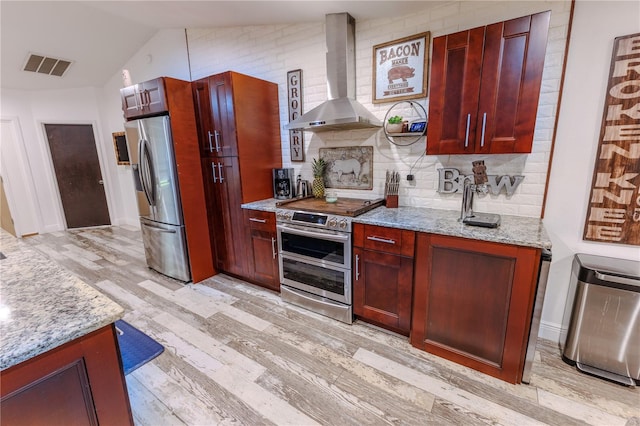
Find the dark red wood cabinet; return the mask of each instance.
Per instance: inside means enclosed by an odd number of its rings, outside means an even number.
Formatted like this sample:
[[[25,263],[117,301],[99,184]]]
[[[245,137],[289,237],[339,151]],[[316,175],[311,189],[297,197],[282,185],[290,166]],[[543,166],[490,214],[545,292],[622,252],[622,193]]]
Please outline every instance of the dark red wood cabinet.
[[[408,336],[410,331],[413,284],[414,254],[415,233],[411,231],[363,224],[354,224],[353,229],[354,262],[353,269],[353,307],[356,317],[390,330]]]
[[[192,97],[196,112],[202,175],[205,181],[209,222],[209,236],[215,249],[214,257],[217,270],[252,281],[253,274],[246,256],[250,243],[246,230],[242,204],[273,197],[272,178],[272,169],[282,167],[282,159],[279,120],[278,88],[277,84],[235,72],[228,71],[192,82]]]
[[[250,273],[248,274],[251,282],[279,292],[280,288],[276,223],[275,213],[271,212],[252,210],[245,210],[245,228],[249,234],[249,240],[247,258],[250,264]]]
[[[427,155],[453,154],[531,153],[543,69],[550,15],[550,10],[536,14],[456,33],[434,38],[433,45],[429,102],[429,120],[427,132]]]
[[[134,425],[124,375],[119,357],[117,342],[113,323],[99,330],[2,371],[0,377],[2,424],[13,425],[76,425],[80,424],[93,425]]]
[[[521,379],[534,298],[541,249],[439,235],[418,233],[416,240],[416,263],[412,325],[410,339],[412,345],[426,351],[493,376],[511,383],[519,383]]]

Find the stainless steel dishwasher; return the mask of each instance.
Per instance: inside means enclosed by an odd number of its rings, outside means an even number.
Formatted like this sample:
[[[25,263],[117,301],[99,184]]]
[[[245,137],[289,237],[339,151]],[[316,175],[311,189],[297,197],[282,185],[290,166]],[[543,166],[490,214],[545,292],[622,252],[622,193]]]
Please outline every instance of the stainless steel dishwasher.
[[[547,249],[543,249],[541,255],[541,260],[539,270],[535,301],[532,316],[525,360],[522,377],[522,382],[529,384],[531,376],[531,370],[535,356],[536,344],[538,336],[544,300],[550,265],[552,260],[552,255],[551,251]]]
[[[573,261],[571,279],[563,320],[563,328],[567,333],[562,350],[564,360],[584,372],[618,382],[632,387],[640,381],[640,262],[628,260],[584,254],[576,254]]]

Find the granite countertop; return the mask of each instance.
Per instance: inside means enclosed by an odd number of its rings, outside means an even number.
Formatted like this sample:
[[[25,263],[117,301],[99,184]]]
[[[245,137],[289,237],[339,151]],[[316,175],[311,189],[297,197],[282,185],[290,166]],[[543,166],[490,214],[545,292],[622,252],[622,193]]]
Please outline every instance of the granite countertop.
[[[379,207],[353,218],[353,223],[369,224],[436,234],[454,236],[485,241],[502,243],[546,249],[551,249],[552,243],[544,227],[541,219],[536,218],[506,215],[501,215],[501,225],[496,229],[465,225],[458,221],[460,211],[415,207],[403,207],[393,208]],[[241,205],[243,208],[250,209],[275,212],[277,199],[271,198]]]
[[[124,315],[124,309],[68,271],[62,268],[18,239],[0,229],[0,251],[7,257],[0,260],[0,370],[6,369],[101,328],[116,321]]]

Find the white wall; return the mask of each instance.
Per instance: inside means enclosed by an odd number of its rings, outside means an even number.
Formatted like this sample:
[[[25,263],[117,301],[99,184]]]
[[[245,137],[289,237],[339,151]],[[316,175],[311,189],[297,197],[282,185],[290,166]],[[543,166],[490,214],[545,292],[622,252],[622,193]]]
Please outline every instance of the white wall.
[[[640,32],[640,3],[636,1],[606,2],[581,0],[576,3],[566,73],[551,174],[544,223],[553,243],[553,259],[543,313],[544,324],[540,334],[551,339],[557,337],[561,325],[574,253],[585,253],[640,261],[640,248],[636,246],[590,242],[582,239],[602,120],[602,116],[612,54],[614,38]]]
[[[117,166],[111,133],[124,130],[119,91],[123,84],[120,72],[102,88],[84,88],[50,91],[34,91],[2,89],[1,107],[4,136],[5,124],[12,126],[12,139],[2,141],[12,143],[14,149],[5,152],[4,142],[2,152],[4,165],[15,163],[16,168],[4,167],[11,190],[8,194],[11,207],[17,207],[12,213],[18,225],[19,234],[42,233],[51,232],[65,229],[64,215],[59,197],[43,124],[47,123],[92,124],[94,130],[111,220],[114,225],[126,224],[139,226],[137,209],[129,166]],[[166,30],[158,33],[132,58],[122,67],[130,69],[134,83],[161,76],[167,76],[189,80],[185,30]]]
[[[570,6],[569,2],[532,1],[528,2],[451,2],[410,15],[378,20],[356,20],[356,98],[381,120],[394,102],[372,105],[372,50],[374,45],[428,31],[433,37],[547,10],[552,11],[539,111],[532,154],[477,156],[422,156],[425,150],[425,139],[408,147],[398,147],[388,142],[381,131],[373,132],[369,130],[305,133],[306,163],[290,162],[288,131],[282,130],[283,163],[285,167],[292,167],[306,179],[312,179],[310,160],[318,155],[320,147],[361,146],[374,146],[372,191],[338,190],[338,195],[362,198],[375,198],[383,195],[386,169],[397,169],[404,178],[415,163],[413,184],[402,181],[399,200],[400,205],[423,206],[459,210],[461,194],[437,194],[438,167],[456,167],[466,174],[471,173],[471,161],[485,159],[489,174],[525,175],[525,180],[509,200],[505,195],[477,197],[476,209],[482,211],[540,217],[557,102]],[[326,48],[324,22],[295,25],[262,26],[188,30],[192,73],[195,79],[229,69],[278,83],[280,100],[281,127],[287,123],[286,72],[300,68],[303,73],[303,111],[308,111],[327,99],[325,56]],[[427,100],[421,98],[420,102],[428,110]]]

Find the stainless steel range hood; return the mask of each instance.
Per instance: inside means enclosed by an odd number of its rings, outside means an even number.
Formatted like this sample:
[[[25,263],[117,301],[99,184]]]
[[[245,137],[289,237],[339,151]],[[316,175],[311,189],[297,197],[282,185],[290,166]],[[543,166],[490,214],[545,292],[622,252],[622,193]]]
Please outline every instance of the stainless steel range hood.
[[[355,100],[355,19],[347,13],[326,14],[326,38],[327,50],[326,57],[328,96],[328,100],[320,105],[289,123],[286,128],[290,130],[298,129],[316,131],[356,129],[382,127],[381,121]]]

